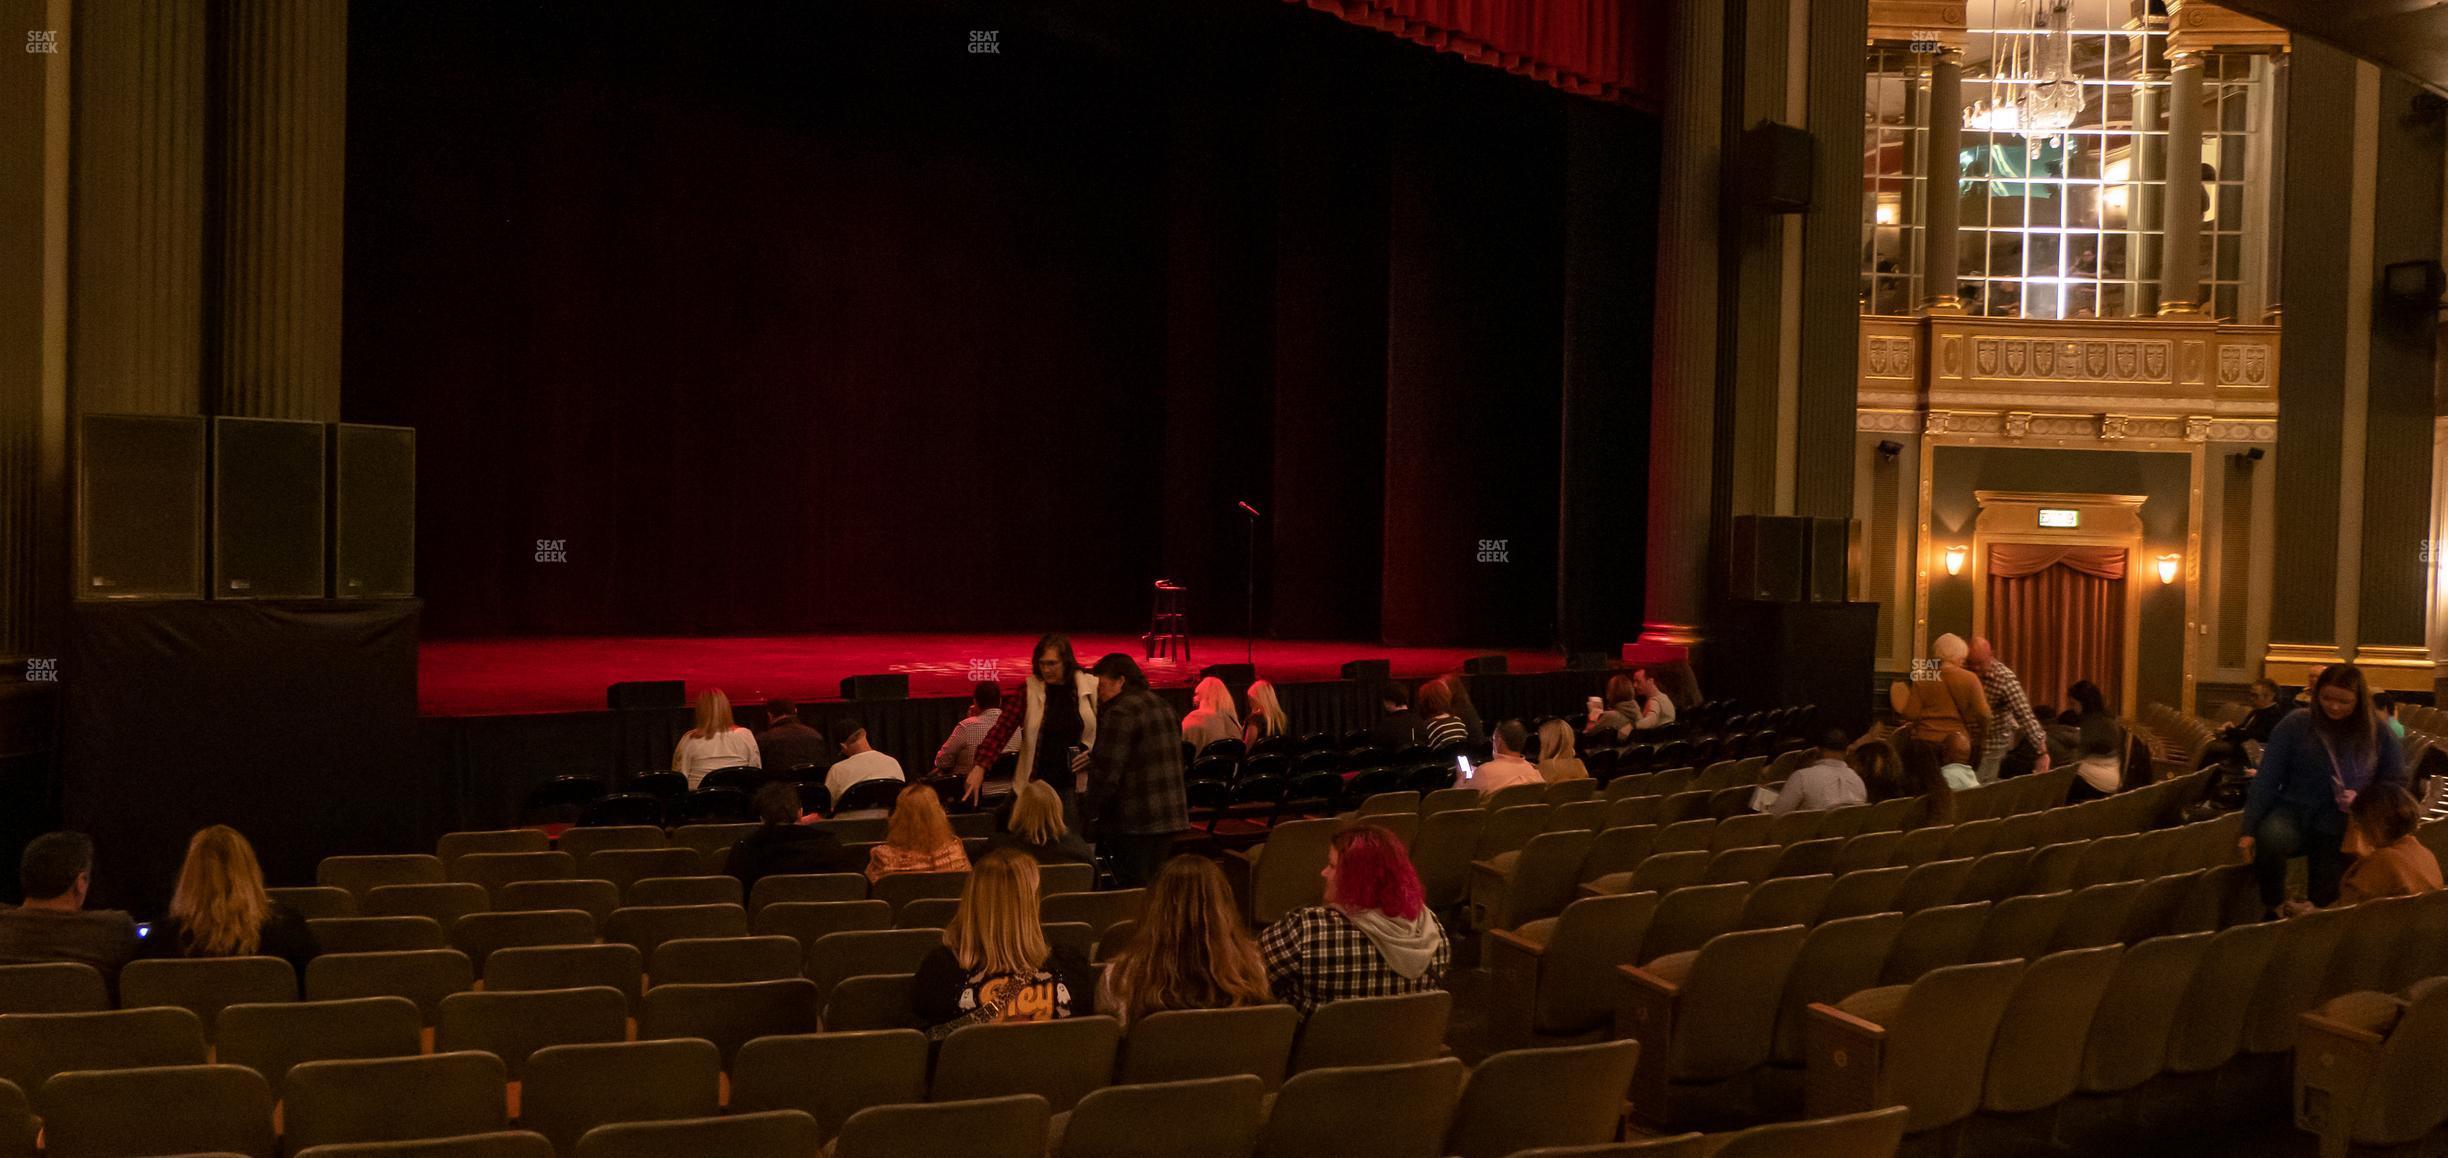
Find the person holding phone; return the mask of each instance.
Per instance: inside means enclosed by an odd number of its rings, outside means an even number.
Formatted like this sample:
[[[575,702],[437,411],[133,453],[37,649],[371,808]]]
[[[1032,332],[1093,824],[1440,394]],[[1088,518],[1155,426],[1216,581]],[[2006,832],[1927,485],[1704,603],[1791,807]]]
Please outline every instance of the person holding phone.
[[[1499,722],[1492,734],[1493,758],[1487,762],[1465,770],[1457,779],[1456,786],[1476,788],[1484,796],[1521,784],[1545,784],[1545,776],[1521,754],[1529,745],[1526,726],[1518,718]]]

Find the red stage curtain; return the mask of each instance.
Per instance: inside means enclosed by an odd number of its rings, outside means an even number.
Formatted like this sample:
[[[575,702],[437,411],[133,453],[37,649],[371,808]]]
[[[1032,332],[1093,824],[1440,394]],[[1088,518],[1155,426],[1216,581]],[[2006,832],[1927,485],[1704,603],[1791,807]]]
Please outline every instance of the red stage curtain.
[[[1294,0],[1358,25],[1384,31],[1580,95],[1655,108],[1660,70],[1658,56],[1663,7],[1632,0]]]
[[[2108,703],[2118,703],[2121,679],[2126,551],[2112,547],[2068,547],[2034,544],[1993,544],[1988,550],[1987,629],[2000,659],[2015,670],[2032,701],[2067,706],[2066,689],[2077,680],[2088,679],[2099,686]]]

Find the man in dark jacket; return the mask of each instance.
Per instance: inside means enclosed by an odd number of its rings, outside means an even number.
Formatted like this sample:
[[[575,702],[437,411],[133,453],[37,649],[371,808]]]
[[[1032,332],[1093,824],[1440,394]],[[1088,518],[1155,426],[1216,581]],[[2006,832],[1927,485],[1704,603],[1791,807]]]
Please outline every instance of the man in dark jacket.
[[[1388,680],[1381,685],[1380,697],[1383,713],[1369,730],[1371,744],[1389,753],[1427,744],[1426,726],[1411,708],[1410,692],[1400,683]]]
[[[1189,829],[1178,716],[1148,685],[1137,663],[1124,653],[1111,653],[1091,669],[1098,680],[1099,707],[1096,718],[1096,743],[1089,755],[1087,788],[1081,805],[1122,887],[1142,887],[1164,862],[1176,835]]]
[[[800,720],[794,700],[776,697],[767,701],[768,729],[757,736],[758,749],[763,759],[763,765],[769,775],[779,777],[801,767],[822,771],[832,764],[837,755],[824,734]]]
[[[778,780],[761,787],[754,799],[763,825],[734,845],[729,854],[726,872],[741,881],[744,896],[752,891],[758,879],[770,875],[863,872],[867,859],[844,848],[832,832],[800,823],[801,809],[795,784]]]

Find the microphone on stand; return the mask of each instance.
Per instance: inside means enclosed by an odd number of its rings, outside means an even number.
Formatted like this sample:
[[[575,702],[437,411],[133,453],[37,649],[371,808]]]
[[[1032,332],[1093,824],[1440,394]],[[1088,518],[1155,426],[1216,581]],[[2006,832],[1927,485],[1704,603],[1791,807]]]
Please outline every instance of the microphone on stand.
[[[1255,602],[1255,562],[1257,521],[1264,517],[1259,509],[1246,500],[1236,500],[1236,506],[1250,518],[1245,559],[1245,662],[1254,666]]]

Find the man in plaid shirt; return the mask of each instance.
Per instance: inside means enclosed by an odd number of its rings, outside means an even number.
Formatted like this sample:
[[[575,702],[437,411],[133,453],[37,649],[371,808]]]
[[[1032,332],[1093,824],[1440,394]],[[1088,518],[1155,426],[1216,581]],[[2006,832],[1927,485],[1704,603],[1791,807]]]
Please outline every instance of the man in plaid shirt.
[[[2015,748],[2017,739],[2028,740],[2036,754],[2035,772],[2047,772],[2049,765],[2047,734],[2037,718],[2015,672],[1996,659],[1991,641],[1977,636],[1971,642],[1966,664],[1979,678],[1993,715],[1984,731],[1979,773],[1982,782],[1997,780],[2006,755]]]
[[[1175,711],[1150,689],[1137,663],[1124,653],[1111,653],[1091,669],[1098,680],[1097,743],[1090,752],[1083,808],[1118,881],[1125,888],[1143,886],[1162,864],[1176,835],[1189,829],[1180,725]]]

